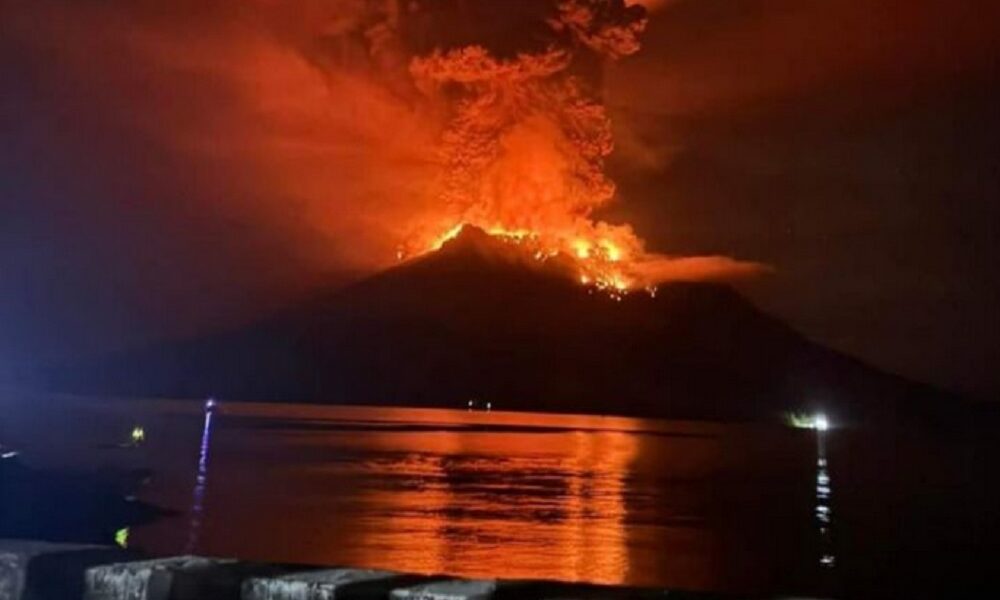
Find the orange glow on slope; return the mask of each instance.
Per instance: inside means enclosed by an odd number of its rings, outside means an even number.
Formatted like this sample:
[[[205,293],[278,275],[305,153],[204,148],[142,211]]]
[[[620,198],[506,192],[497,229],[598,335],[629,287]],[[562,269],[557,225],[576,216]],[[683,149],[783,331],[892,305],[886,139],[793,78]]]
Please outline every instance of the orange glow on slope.
[[[643,290],[655,297],[658,283],[673,281],[729,281],[756,277],[772,271],[769,266],[758,263],[734,260],[725,256],[668,256],[645,251],[641,241],[628,226],[610,226],[604,223],[584,222],[580,229],[563,232],[557,229],[553,231],[507,228],[501,225],[483,226],[473,222],[458,222],[435,237],[428,237],[413,250],[400,250],[399,260],[439,250],[449,241],[455,239],[466,225],[478,227],[493,237],[510,245],[513,250],[541,263],[556,259],[573,265],[576,281],[583,285],[607,292],[612,298],[619,300],[632,291]]]
[[[625,293],[639,286],[648,285],[638,273],[633,271],[630,262],[632,257],[625,248],[641,246],[635,236],[622,238],[629,246],[610,238],[599,238],[594,241],[577,235],[560,236],[540,233],[524,229],[509,229],[499,226],[483,228],[489,235],[510,245],[520,252],[540,262],[558,257],[570,259],[575,266],[579,283],[610,292],[614,295]],[[458,223],[428,243],[425,252],[439,250],[444,244],[458,236],[466,225],[476,225],[469,223]]]

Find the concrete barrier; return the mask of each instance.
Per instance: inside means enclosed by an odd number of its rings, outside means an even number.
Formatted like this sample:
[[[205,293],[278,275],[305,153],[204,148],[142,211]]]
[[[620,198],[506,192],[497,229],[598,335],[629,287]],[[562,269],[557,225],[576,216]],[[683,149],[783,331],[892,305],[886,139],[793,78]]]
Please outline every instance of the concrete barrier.
[[[80,544],[56,543],[22,540],[0,540],[0,600],[64,600],[68,598],[79,598],[83,596],[85,570],[92,566],[126,559],[131,555],[119,548]]]
[[[239,600],[243,582],[254,577],[278,577],[303,567],[192,556],[183,556],[161,559],[105,565],[91,568],[86,573],[84,600]]]
[[[253,578],[243,583],[242,600],[373,600],[386,598],[394,587],[405,584],[399,580],[406,577],[390,571],[355,569],[323,569],[325,570],[307,571],[271,578]]]
[[[431,582],[393,590],[390,597],[394,600],[487,600],[493,597],[498,588],[498,582],[494,580],[454,580],[448,580]]]
[[[648,600],[669,598],[703,600],[720,600],[727,597],[719,594],[542,581],[468,580],[448,577],[405,574],[379,570],[309,567],[187,556],[128,562],[122,561],[134,556],[119,548],[23,541],[0,540],[0,600],[439,600]]]

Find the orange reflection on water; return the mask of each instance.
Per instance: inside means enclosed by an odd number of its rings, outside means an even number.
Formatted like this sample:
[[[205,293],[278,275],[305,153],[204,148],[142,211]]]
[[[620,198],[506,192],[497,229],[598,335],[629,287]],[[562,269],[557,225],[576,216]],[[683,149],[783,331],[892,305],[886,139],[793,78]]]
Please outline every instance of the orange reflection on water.
[[[509,578],[532,577],[622,583],[629,569],[624,526],[625,512],[624,483],[637,449],[635,437],[618,431],[524,433],[439,431],[408,434],[379,432],[366,436],[365,445],[391,444],[397,451],[402,447],[411,451],[394,463],[374,467],[383,477],[395,475],[398,485],[369,491],[362,500],[370,507],[366,522],[358,523],[362,552],[356,555],[356,564],[427,573],[462,573],[466,575]]]
[[[405,572],[440,573],[469,577],[550,579],[700,589],[718,588],[726,550],[715,543],[715,530],[707,525],[723,453],[718,437],[724,426],[608,417],[365,407],[317,407],[222,403],[212,441],[212,462],[198,553],[269,561],[379,568]],[[150,449],[162,453],[162,468],[147,494],[163,505],[184,509],[190,497],[175,490],[190,490],[194,456],[178,463],[175,443],[182,435],[153,435]],[[136,529],[136,543],[155,553],[175,553],[182,543],[176,521],[168,519]]]

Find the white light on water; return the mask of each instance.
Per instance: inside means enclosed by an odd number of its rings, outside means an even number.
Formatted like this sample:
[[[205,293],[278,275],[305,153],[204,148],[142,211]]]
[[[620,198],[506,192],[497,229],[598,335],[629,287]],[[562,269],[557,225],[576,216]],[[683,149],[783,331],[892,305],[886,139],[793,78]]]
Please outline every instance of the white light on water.
[[[802,412],[789,412],[784,414],[784,422],[791,427],[803,429],[813,429],[817,431],[824,432],[830,428],[830,423],[826,415],[822,413],[811,414]]]
[[[816,430],[821,431],[827,431],[829,427],[829,423],[826,416],[820,413],[814,416],[813,421],[813,425]]]

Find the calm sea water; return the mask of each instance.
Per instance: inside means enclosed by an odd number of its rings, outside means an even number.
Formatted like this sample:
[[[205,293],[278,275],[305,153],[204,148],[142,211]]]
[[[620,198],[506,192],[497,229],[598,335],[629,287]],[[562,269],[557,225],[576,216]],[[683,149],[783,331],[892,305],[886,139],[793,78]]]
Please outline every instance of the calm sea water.
[[[0,433],[37,466],[91,467],[111,464],[152,468],[155,475],[141,493],[142,500],[178,511],[176,515],[130,531],[129,545],[160,555],[187,552],[289,562],[368,567],[475,577],[538,578],[724,591],[827,593],[847,589],[899,591],[933,575],[909,572],[930,563],[936,585],[956,575],[947,565],[985,558],[997,546],[988,533],[996,520],[966,518],[959,509],[986,516],[991,496],[976,484],[979,455],[961,447],[951,459],[932,449],[910,455],[904,434],[894,434],[890,443],[871,434],[834,429],[826,434],[759,425],[711,424],[608,417],[368,407],[333,407],[222,402],[211,414],[193,402],[6,397]],[[107,449],[109,442],[123,440],[136,423],[145,429],[146,443],[135,449]],[[920,468],[904,469],[920,458]]]

